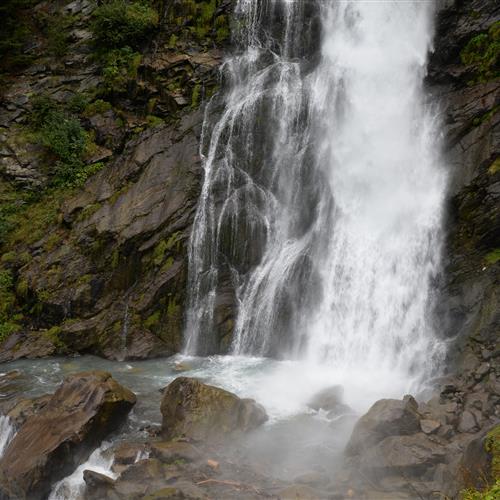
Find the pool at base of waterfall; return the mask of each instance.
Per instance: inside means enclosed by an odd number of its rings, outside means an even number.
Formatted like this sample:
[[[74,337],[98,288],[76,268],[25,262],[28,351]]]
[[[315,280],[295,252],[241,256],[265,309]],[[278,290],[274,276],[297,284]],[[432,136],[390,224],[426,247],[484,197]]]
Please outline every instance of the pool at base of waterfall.
[[[53,392],[66,376],[83,371],[102,370],[109,371],[116,380],[136,393],[137,404],[119,433],[109,438],[110,443],[104,445],[71,476],[56,486],[51,498],[77,498],[83,486],[83,470],[88,469],[113,476],[109,468],[112,462],[105,454],[105,449],[120,441],[147,440],[157,431],[161,423],[160,406],[163,388],[178,376],[195,377],[204,382],[230,391],[241,397],[254,399],[264,407],[269,417],[268,421],[256,431],[225,446],[224,453],[237,463],[247,465],[266,476],[288,481],[305,474],[324,472],[328,476],[340,463],[341,456],[358,416],[365,412],[375,400],[384,397],[400,397],[410,388],[400,385],[405,378],[388,369],[359,374],[354,369],[324,366],[303,361],[277,360],[266,358],[230,356],[192,357],[177,355],[167,359],[117,362],[90,356],[15,361],[4,365],[3,371],[20,370],[25,376],[25,397],[34,397]],[[333,386],[342,386],[340,411],[330,411],[311,407],[311,400],[319,393]]]

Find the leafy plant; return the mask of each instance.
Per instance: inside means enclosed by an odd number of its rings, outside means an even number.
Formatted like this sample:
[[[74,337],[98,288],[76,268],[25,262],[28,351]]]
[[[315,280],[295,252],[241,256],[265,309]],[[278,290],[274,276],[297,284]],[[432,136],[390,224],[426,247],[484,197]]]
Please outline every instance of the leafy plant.
[[[481,82],[497,78],[500,76],[500,20],[491,25],[486,33],[479,34],[470,40],[461,52],[460,56],[463,64],[467,65],[474,66],[477,80]]]
[[[158,13],[144,1],[136,1],[128,2],[124,0],[110,0],[99,6],[94,12],[94,18],[91,27],[97,48],[105,51],[122,48],[126,46],[136,49],[147,39],[158,24]]]
[[[102,72],[105,86],[107,91],[112,92],[124,92],[127,88],[128,83],[136,78],[139,65],[142,57],[140,53],[135,52],[129,47],[125,47],[120,49],[115,49],[106,54],[102,58],[103,67]]]

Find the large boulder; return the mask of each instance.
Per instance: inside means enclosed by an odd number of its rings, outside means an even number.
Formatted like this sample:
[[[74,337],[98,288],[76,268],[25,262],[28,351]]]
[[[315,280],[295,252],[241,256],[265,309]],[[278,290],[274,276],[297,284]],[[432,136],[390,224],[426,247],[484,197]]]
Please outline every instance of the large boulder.
[[[432,469],[445,460],[446,450],[441,444],[429,438],[423,433],[410,435],[389,436],[362,454],[361,461],[361,468],[364,474],[368,474],[374,479],[380,480],[392,475],[412,478],[421,478],[427,471]]]
[[[314,395],[312,399],[308,402],[308,406],[314,410],[318,410],[322,409],[328,411],[336,409],[340,405],[342,405],[343,393],[344,392],[343,387],[339,385],[335,385],[322,390]]]
[[[162,433],[167,438],[185,437],[195,440],[220,440],[231,434],[252,430],[265,422],[268,418],[264,408],[251,399],[241,399],[235,395],[222,389],[205,384],[194,378],[178,377],[167,387],[162,399],[161,410],[163,416]]]
[[[380,400],[373,404],[367,413],[360,418],[355,427],[346,449],[347,454],[354,455],[361,453],[363,450],[371,447],[389,436],[414,434],[420,431],[420,416],[417,410],[418,404],[412,396],[405,396],[404,400],[384,399]]]
[[[50,490],[51,484],[70,474],[80,463],[84,462],[104,438],[121,424],[136,401],[135,395],[129,390],[119,384],[107,372],[96,371],[76,374],[68,377],[39,412],[28,417],[6,450],[0,464],[0,499],[27,498],[35,500],[45,498]]]

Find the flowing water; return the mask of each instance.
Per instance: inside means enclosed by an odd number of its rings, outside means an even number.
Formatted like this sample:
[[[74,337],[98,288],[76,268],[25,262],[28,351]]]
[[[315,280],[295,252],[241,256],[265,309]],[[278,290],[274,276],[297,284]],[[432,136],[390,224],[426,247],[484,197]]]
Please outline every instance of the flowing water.
[[[439,270],[441,216],[446,178],[439,157],[439,132],[436,110],[426,101],[422,86],[432,35],[435,2],[415,1],[238,0],[235,17],[235,49],[223,66],[223,90],[207,107],[202,143],[205,177],[190,244],[189,293],[185,354],[166,360],[113,362],[87,356],[71,359],[17,361],[5,369],[19,369],[30,377],[26,397],[52,392],[67,374],[90,369],[105,369],[139,396],[125,429],[110,439],[115,442],[125,438],[146,439],[145,426],[160,424],[160,390],[178,375],[176,363],[183,362],[189,375],[259,401],[271,418],[248,442],[238,443],[238,453],[277,477],[288,478],[314,467],[330,472],[352,430],[353,419],[340,421],[307,407],[308,400],[319,390],[339,383],[345,387],[345,402],[359,415],[380,397],[400,397],[407,391],[417,391],[434,370],[443,350],[432,325],[432,283]],[[72,475],[56,485],[51,498],[80,498],[84,467],[110,474],[111,457],[103,447]],[[8,421],[0,420],[1,446],[12,436]]]
[[[239,0],[237,8],[237,49],[223,67],[225,87],[222,98],[214,99],[206,112],[202,148],[205,178],[190,246],[189,303],[185,351],[190,354],[209,354],[225,348],[228,328],[235,324],[230,350],[234,355],[269,356],[301,362],[300,373],[309,373],[324,384],[343,383],[353,399],[369,400],[413,390],[435,369],[443,348],[435,334],[432,322],[432,282],[439,270],[441,217],[446,178],[439,156],[439,133],[436,109],[426,101],[422,86],[433,33],[434,1],[339,1]],[[236,317],[226,320],[233,301]]]
[[[4,452],[8,445],[15,435],[15,429],[10,420],[8,416],[0,415],[0,458],[2,457]]]

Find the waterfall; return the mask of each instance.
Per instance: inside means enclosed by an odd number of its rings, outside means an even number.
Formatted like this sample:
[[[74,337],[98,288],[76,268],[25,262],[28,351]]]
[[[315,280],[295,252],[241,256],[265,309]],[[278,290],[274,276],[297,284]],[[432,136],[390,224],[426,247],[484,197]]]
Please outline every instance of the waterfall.
[[[16,434],[16,430],[9,417],[4,415],[0,415],[0,458],[2,457],[9,444],[12,440]]]
[[[407,379],[429,371],[442,350],[432,326],[432,282],[439,270],[441,217],[447,177],[439,159],[439,123],[436,110],[425,99],[423,87],[428,52],[432,42],[434,2],[408,1],[340,1],[238,0],[235,15],[235,51],[222,68],[224,91],[207,106],[201,146],[205,177],[190,243],[186,353],[204,355],[229,349],[235,354],[297,358],[338,367],[342,371],[383,372]]]

